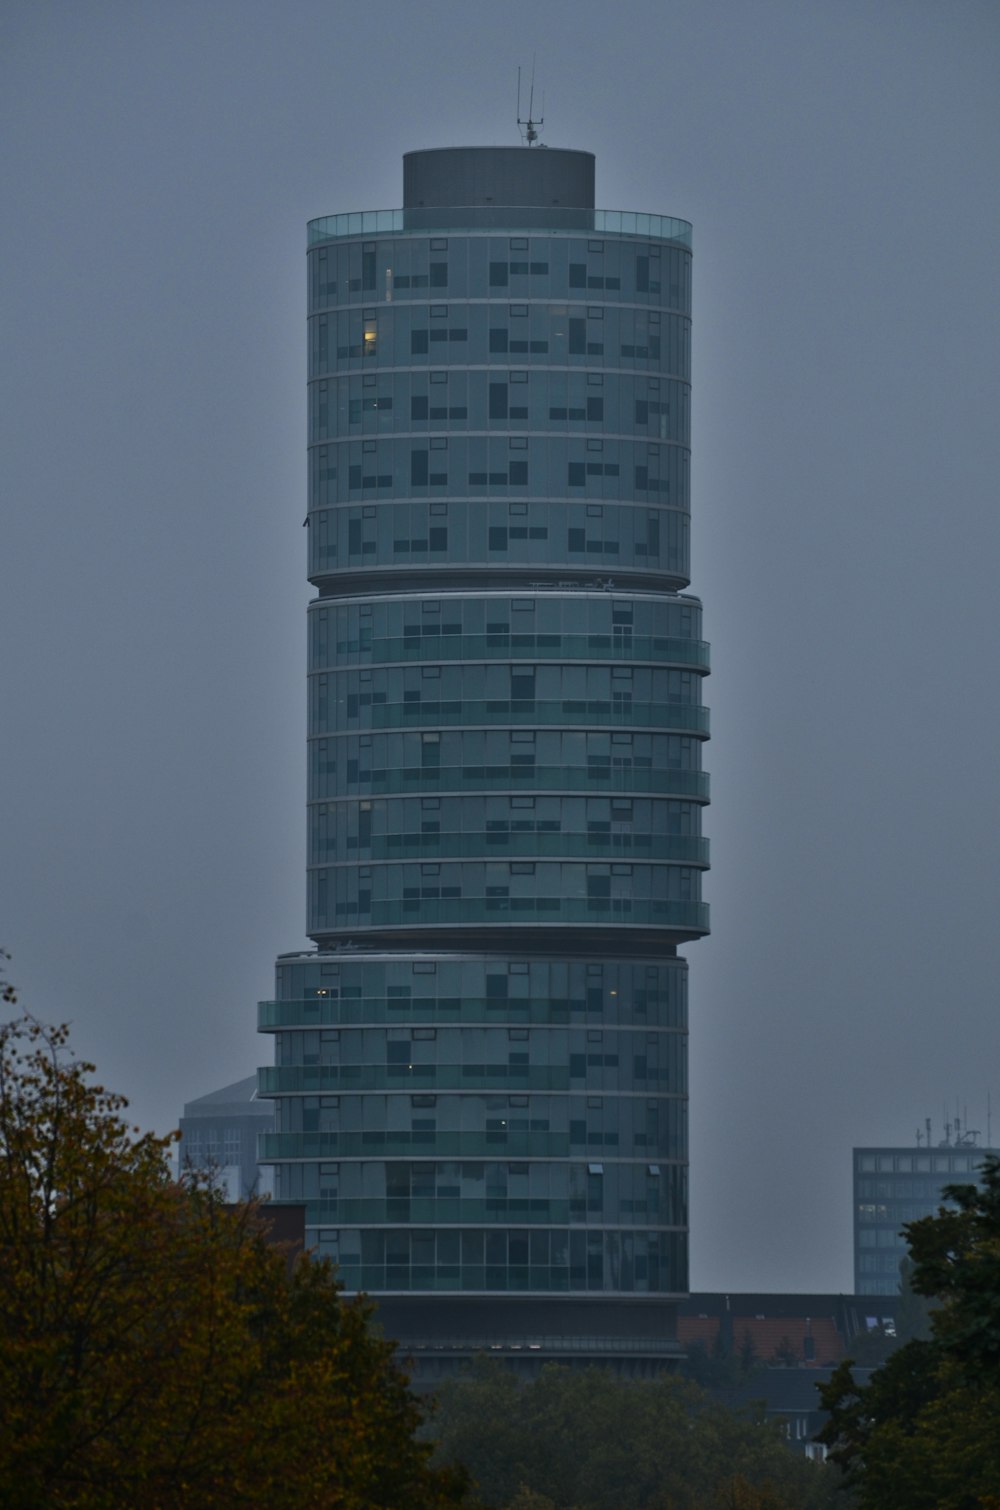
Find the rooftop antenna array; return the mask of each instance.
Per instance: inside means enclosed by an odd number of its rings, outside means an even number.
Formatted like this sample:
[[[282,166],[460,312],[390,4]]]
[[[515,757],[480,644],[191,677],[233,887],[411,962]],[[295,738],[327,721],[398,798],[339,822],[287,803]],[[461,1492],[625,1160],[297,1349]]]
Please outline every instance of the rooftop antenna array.
[[[539,129],[544,123],[544,95],[542,103],[542,113],[537,120],[533,117],[533,101],[535,70],[535,60],[533,56],[531,79],[529,91],[529,101],[527,118],[523,118],[521,114],[521,68],[518,66],[517,112],[517,123],[523,140],[529,147],[538,143]]]

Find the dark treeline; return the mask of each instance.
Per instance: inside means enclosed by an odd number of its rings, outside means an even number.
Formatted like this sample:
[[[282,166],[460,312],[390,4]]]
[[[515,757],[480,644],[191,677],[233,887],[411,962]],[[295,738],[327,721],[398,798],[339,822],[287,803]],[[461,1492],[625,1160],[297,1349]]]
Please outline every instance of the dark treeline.
[[[781,1439],[780,1428],[758,1417],[730,1410],[688,1380],[666,1376],[650,1381],[623,1380],[605,1370],[548,1366],[531,1383],[520,1383],[502,1364],[484,1359],[465,1376],[442,1387],[432,1428],[441,1462],[462,1462],[476,1481],[483,1505],[492,1510],[818,1510],[849,1509],[839,1470],[795,1456]]]

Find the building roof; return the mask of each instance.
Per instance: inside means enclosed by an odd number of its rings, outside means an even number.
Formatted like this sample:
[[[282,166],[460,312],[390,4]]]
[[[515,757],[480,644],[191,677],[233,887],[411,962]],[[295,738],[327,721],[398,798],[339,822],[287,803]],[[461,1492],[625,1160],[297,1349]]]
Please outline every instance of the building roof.
[[[725,1397],[731,1406],[747,1406],[762,1401],[768,1413],[789,1415],[820,1414],[822,1408],[818,1392],[818,1385],[829,1381],[833,1371],[830,1367],[805,1368],[791,1367],[787,1368],[770,1368],[754,1375],[743,1384],[725,1392]],[[857,1368],[852,1371],[856,1381],[866,1385],[873,1370]]]
[[[690,1316],[715,1316],[728,1313],[734,1317],[801,1317],[834,1316],[844,1301],[853,1298],[842,1293],[754,1292],[693,1292],[679,1307],[679,1314]]]
[[[274,1117],[273,1102],[257,1099],[257,1075],[252,1075],[185,1103],[183,1114],[185,1118],[194,1117],[257,1116],[270,1119]]]
[[[893,1322],[900,1297],[838,1294],[694,1292],[678,1306],[678,1338],[687,1348],[697,1343],[709,1351],[720,1344],[726,1353],[738,1353],[750,1338],[756,1357],[765,1364],[783,1360],[790,1347],[803,1366],[813,1369],[835,1363],[849,1353],[853,1340],[880,1323]]]

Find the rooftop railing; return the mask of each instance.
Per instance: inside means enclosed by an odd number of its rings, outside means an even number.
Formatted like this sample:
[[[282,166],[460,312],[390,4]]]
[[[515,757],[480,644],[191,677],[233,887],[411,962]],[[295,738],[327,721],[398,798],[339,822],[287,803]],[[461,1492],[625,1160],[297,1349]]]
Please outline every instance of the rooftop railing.
[[[537,207],[474,206],[373,210],[343,213],[318,218],[308,222],[308,245],[344,237],[393,235],[418,231],[442,231],[523,230],[601,233],[675,242],[690,249],[692,242],[692,225],[675,217],[642,212],[558,207]]]

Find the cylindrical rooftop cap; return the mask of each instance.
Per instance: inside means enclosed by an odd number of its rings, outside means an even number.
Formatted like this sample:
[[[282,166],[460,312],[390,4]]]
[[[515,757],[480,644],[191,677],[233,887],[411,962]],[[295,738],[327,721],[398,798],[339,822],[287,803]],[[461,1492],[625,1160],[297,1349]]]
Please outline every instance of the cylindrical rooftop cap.
[[[427,149],[404,154],[404,210],[425,207],[468,207],[475,206],[538,207],[555,206],[594,209],[595,159],[592,153],[577,150],[520,147],[478,147]]]

